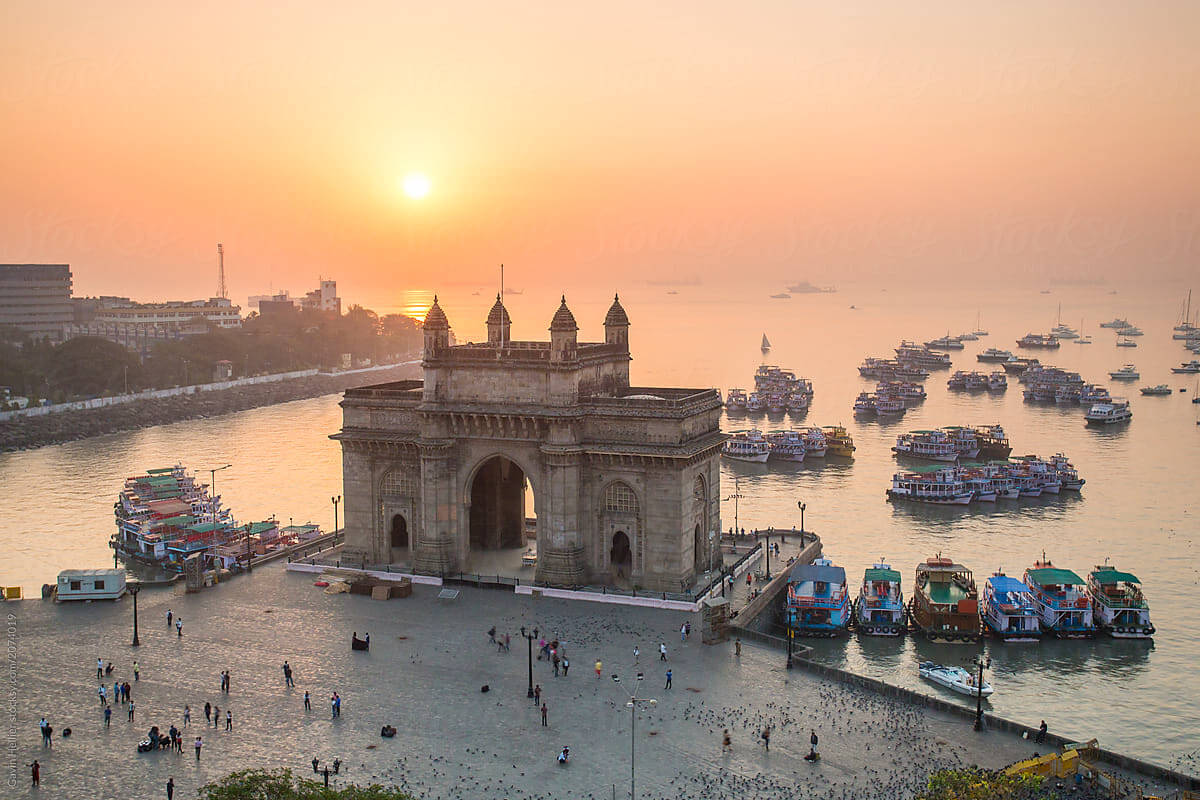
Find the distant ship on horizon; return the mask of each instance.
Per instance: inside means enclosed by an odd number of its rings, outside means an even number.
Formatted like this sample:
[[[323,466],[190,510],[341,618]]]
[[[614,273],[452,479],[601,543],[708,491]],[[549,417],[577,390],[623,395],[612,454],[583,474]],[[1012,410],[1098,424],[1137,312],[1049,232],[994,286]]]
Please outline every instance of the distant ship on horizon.
[[[832,293],[836,292],[836,288],[832,287],[819,287],[807,281],[799,281],[787,287],[788,292],[801,294],[812,293]]]

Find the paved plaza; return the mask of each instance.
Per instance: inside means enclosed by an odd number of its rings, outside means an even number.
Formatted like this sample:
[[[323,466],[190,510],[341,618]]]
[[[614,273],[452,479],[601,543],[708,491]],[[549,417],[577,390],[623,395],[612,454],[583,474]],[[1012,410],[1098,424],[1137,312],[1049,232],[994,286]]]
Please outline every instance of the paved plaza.
[[[410,598],[385,601],[350,595],[326,595],[306,576],[273,565],[192,596],[170,589],[144,591],[138,599],[142,647],[130,648],[132,600],[82,605],[29,601],[4,607],[15,616],[9,654],[15,658],[16,721],[6,714],[5,744],[15,735],[15,752],[6,749],[4,797],[158,798],[173,775],[179,797],[194,797],[196,788],[237,768],[286,767],[311,775],[311,759],[343,761],[336,783],[389,783],[428,798],[626,798],[630,788],[630,712],[625,706],[639,669],[646,674],[638,693],[659,702],[639,712],[636,743],[637,795],[643,798],[901,798],[936,767],[972,763],[996,767],[1031,754],[1031,743],[997,732],[977,734],[963,721],[785,668],[782,653],[746,642],[739,659],[732,644],[701,645],[697,615],[690,640],[681,644],[679,628],[689,614],[517,596],[505,591],[467,589],[455,600],[439,600],[436,588],[416,586]],[[521,624],[563,641],[571,670],[557,678],[547,662],[534,660],[534,681],[543,688],[548,726],[527,696],[527,659]],[[106,730],[97,693],[96,658],[117,663],[112,680],[130,680],[137,721],[118,705]],[[185,703],[193,710],[182,753],[136,751],[149,726],[181,725]],[[233,712],[233,732],[204,725],[205,701]],[[490,626],[511,636],[511,653],[501,654],[487,639]],[[41,747],[37,721],[44,714],[56,730],[53,748]],[[804,762],[812,728],[820,736],[820,763]],[[28,764],[37,757],[42,765],[42,788],[30,790]],[[351,631],[371,634],[370,652],[351,651]],[[165,621],[167,608],[184,618],[182,638]],[[329,697],[335,690],[343,699],[341,718],[331,719]],[[294,670],[295,688],[286,688],[281,667],[286,658]],[[572,749],[570,765],[561,768],[554,758],[564,744]],[[220,692],[220,671],[231,670],[231,692]],[[763,725],[772,728],[769,753],[758,740]],[[732,751],[722,753],[722,730],[732,733]],[[199,762],[191,744],[198,733],[205,742]],[[385,723],[399,729],[394,739],[379,737]],[[313,708],[305,713],[301,697],[310,690]],[[673,689],[664,689],[666,669],[673,670]],[[668,662],[658,660],[660,642],[668,648]],[[139,662],[140,680],[133,681],[133,659]],[[595,660],[603,661],[602,678],[595,677]]]

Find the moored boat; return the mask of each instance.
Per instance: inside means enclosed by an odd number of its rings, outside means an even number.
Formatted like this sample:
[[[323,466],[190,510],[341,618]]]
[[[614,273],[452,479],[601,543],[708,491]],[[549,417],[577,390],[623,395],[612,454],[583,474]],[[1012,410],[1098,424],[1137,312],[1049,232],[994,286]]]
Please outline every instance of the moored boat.
[[[1109,373],[1110,378],[1117,380],[1136,380],[1140,378],[1140,374],[1135,365],[1131,364],[1125,364],[1120,368]]]
[[[1132,412],[1128,402],[1119,398],[1110,398],[1109,401],[1092,405],[1085,416],[1087,424],[1098,425],[1109,425],[1123,423],[1132,419]]]
[[[747,396],[745,390],[738,388],[732,388],[728,390],[725,402],[727,412],[741,412],[747,410]]]
[[[765,437],[769,447],[769,459],[774,460],[794,462],[804,462],[806,451],[803,438],[797,431],[788,431],[779,431],[768,433]]]
[[[947,349],[960,350],[966,347],[958,337],[952,337],[948,334],[925,343],[926,348],[933,349]]]
[[[852,458],[856,448],[852,438],[843,426],[826,426],[821,429],[824,431],[828,457]]]
[[[835,566],[826,558],[818,558],[811,564],[794,565],[789,572],[785,611],[789,625],[796,635],[834,637],[847,633],[850,617],[850,604],[844,567]]]
[[[1194,359],[1183,363],[1178,367],[1172,368],[1171,372],[1178,374],[1187,374],[1200,373],[1200,360]]]
[[[1060,346],[1059,338],[1051,334],[1043,334],[1029,333],[1017,341],[1018,347],[1027,348],[1058,349]]]
[[[881,561],[865,571],[859,595],[854,608],[855,628],[860,633],[875,636],[897,636],[906,632],[905,613],[900,573]]]
[[[934,461],[951,462],[957,461],[959,457],[959,450],[957,446],[944,431],[936,430],[920,430],[898,435],[895,447],[891,448],[896,455],[917,459]]]
[[[1148,605],[1141,589],[1139,579],[1131,573],[1119,571],[1107,564],[1097,566],[1089,575],[1087,589],[1091,601],[1094,621],[1098,627],[1116,638],[1152,638],[1156,629],[1150,621]]]
[[[1013,358],[1013,354],[1007,350],[992,347],[985,350],[976,355],[979,362],[992,363],[1003,363]]]
[[[886,495],[889,500],[904,500],[936,505],[968,505],[975,496],[963,483],[956,468],[938,465],[893,474],[892,487],[887,490]]]
[[[1006,641],[1037,641],[1042,635],[1035,603],[1028,587],[1021,581],[998,571],[985,581],[981,599],[981,616],[987,634]]]
[[[988,375],[987,384],[987,388],[989,392],[1002,392],[1006,391],[1008,387],[1006,375],[1003,371],[994,371]]]
[[[985,697],[992,695],[994,691],[990,683],[985,680],[980,687],[975,675],[961,667],[940,665],[930,661],[924,661],[919,666],[919,673],[921,677],[958,693],[974,697],[980,696]]]
[[[971,570],[939,555],[917,565],[914,594],[909,606],[911,619],[921,632],[931,639],[943,639],[949,641],[978,641],[980,634],[978,592]]]
[[[1140,391],[1142,395],[1149,396],[1165,396],[1170,395],[1174,392],[1168,384],[1160,384],[1159,385],[1147,387],[1142,387]]]
[[[1043,632],[1061,638],[1093,638],[1096,632],[1090,599],[1087,595],[1084,580],[1071,570],[1055,567],[1043,554],[1043,558],[1025,571],[1024,582],[1029,589],[1038,613],[1039,624]]]
[[[762,463],[766,462],[770,453],[770,446],[760,430],[755,429],[748,431],[734,433],[723,445],[721,453],[723,457],[739,461]]]

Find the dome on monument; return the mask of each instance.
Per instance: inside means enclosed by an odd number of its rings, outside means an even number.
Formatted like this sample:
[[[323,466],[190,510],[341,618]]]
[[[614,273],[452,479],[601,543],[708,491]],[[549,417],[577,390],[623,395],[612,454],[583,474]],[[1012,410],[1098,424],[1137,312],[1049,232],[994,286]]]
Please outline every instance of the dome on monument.
[[[426,315],[423,325],[426,330],[448,330],[449,326],[448,319],[438,303],[437,297],[435,294],[433,303]]]
[[[608,312],[604,322],[604,326],[629,326],[630,322],[625,311],[619,302],[619,295],[615,294],[613,303]]]
[[[562,298],[561,303],[552,320],[550,328],[551,331],[577,331],[578,327],[575,319],[572,313],[565,303],[565,294]]]
[[[489,314],[487,321],[487,325],[507,325],[511,323],[510,316],[502,302],[500,295],[497,293],[496,301]]]

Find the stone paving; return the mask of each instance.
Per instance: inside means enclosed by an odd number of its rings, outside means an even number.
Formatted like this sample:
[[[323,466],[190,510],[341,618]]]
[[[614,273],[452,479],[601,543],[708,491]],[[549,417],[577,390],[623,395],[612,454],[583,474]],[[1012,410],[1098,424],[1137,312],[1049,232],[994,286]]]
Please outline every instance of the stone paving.
[[[168,775],[174,777],[179,797],[194,797],[197,787],[237,768],[286,767],[311,775],[311,759],[343,761],[336,783],[393,783],[428,798],[606,798],[630,796],[630,712],[625,705],[639,669],[646,673],[639,694],[659,701],[639,713],[636,744],[638,798],[903,798],[937,766],[973,763],[996,767],[1032,754],[1032,744],[1002,733],[975,734],[967,722],[785,668],[782,653],[745,642],[739,659],[732,644],[701,645],[697,616],[691,640],[680,643],[681,613],[523,597],[496,590],[463,590],[457,601],[438,600],[436,588],[417,586],[410,598],[383,602],[360,596],[323,594],[309,577],[273,565],[192,596],[170,589],[143,592],[139,598],[142,647],[130,648],[132,601],[63,606],[35,600],[7,606],[17,719],[5,714],[6,749],[1,797],[164,797]],[[569,676],[555,678],[548,663],[534,660],[534,675],[549,709],[547,728],[527,696],[527,656],[517,630],[524,623],[561,640],[571,661]],[[104,728],[95,672],[96,657],[117,663],[113,676],[132,683],[137,722],[116,705],[110,729]],[[185,703],[193,710],[182,753],[136,753],[136,744],[151,726],[181,725]],[[205,701],[233,712],[233,732],[203,727]],[[512,636],[511,653],[499,654],[485,633],[493,625]],[[41,747],[37,720],[44,714],[56,730],[53,749]],[[371,633],[371,652],[352,652],[348,643],[353,631]],[[821,761],[814,765],[803,760],[814,727],[820,738]],[[43,766],[41,790],[30,790],[27,765],[36,757]],[[184,618],[182,639],[165,624],[167,608]],[[336,690],[343,698],[342,717],[331,720],[328,698]],[[296,688],[285,688],[281,666],[286,658],[294,669]],[[561,768],[554,758],[563,744],[572,747],[571,763]],[[232,672],[232,692],[219,691],[222,669]],[[758,741],[764,724],[772,728],[769,753]],[[205,741],[199,762],[191,744],[198,732]],[[384,723],[399,729],[393,740],[378,735]],[[733,750],[722,753],[722,731],[732,733]],[[301,707],[304,689],[312,692],[313,711]],[[673,669],[673,689],[663,689],[666,668]],[[668,662],[657,659],[660,642],[668,646]],[[131,664],[138,659],[141,679],[134,683]],[[597,657],[604,663],[600,679],[593,669]]]

